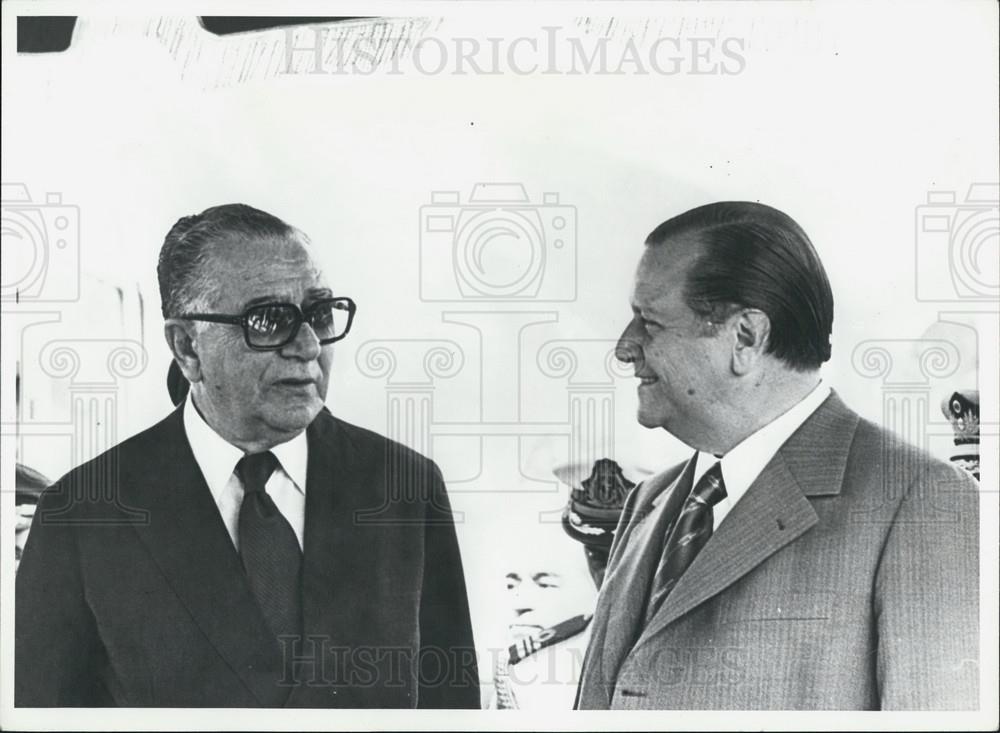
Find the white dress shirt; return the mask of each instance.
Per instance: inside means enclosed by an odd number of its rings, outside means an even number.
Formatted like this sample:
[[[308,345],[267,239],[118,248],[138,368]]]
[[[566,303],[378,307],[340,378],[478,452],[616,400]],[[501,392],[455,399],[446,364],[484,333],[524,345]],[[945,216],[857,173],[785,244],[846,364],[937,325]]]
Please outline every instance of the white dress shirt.
[[[781,447],[830,394],[830,388],[821,381],[811,392],[798,403],[774,420],[746,438],[721,458],[721,469],[727,497],[713,507],[713,531],[717,530],[724,518],[742,497]],[[720,459],[713,455],[698,451],[694,474],[694,485]]]
[[[241,449],[227,442],[206,423],[188,395],[183,414],[185,431],[196,461],[204,477],[235,547],[239,550],[238,521],[244,490],[241,482],[234,472],[235,466],[245,454]],[[266,491],[294,531],[301,549],[303,545],[305,510],[305,493],[308,457],[307,437],[304,431],[296,437],[271,449],[280,464],[272,474],[265,486]]]

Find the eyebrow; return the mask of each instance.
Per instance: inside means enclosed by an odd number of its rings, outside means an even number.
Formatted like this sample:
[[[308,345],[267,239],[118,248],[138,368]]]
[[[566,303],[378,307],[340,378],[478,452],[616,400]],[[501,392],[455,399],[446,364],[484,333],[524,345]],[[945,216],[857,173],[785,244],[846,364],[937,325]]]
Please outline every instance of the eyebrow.
[[[650,320],[655,321],[656,315],[647,308],[644,308],[634,304],[631,307],[633,315],[641,318],[644,320]]]
[[[542,580],[550,578],[557,580],[561,579],[561,577],[558,573],[546,572],[540,572],[532,575],[532,580],[535,581]]]
[[[291,302],[282,296],[272,294],[270,295],[258,296],[246,302],[243,306],[244,310],[258,304],[278,302]],[[305,297],[302,302],[307,303],[308,301],[332,296],[332,289],[324,287],[322,288],[311,288],[306,291]]]

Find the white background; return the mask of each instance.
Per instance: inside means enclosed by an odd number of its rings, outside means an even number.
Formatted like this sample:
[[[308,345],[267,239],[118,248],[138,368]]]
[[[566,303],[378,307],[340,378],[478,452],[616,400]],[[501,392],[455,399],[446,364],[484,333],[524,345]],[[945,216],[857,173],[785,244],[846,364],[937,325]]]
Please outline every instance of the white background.
[[[646,234],[661,221],[696,205],[719,200],[758,200],[786,211],[808,231],[828,271],[836,301],[833,354],[823,376],[857,412],[881,423],[904,419],[884,412],[887,393],[924,394],[929,422],[919,440],[945,458],[951,442],[937,403],[953,389],[981,389],[985,422],[997,423],[997,306],[958,295],[920,302],[917,286],[947,291],[949,260],[917,225],[929,192],[953,192],[961,204],[971,183],[998,181],[997,13],[993,3],[842,5],[552,6],[518,13],[492,5],[476,20],[465,5],[428,8],[450,17],[406,29],[452,42],[453,37],[544,38],[543,26],[558,26],[565,37],[653,38],[659,35],[743,39],[741,74],[627,73],[455,75],[454,54],[440,75],[405,67],[402,74],[270,74],[264,62],[248,65],[243,82],[233,70],[249,41],[213,38],[178,10],[157,25],[157,11],[117,18],[106,8],[81,17],[69,52],[18,56],[5,21],[3,60],[3,182],[25,184],[37,203],[51,191],[79,210],[80,299],[72,303],[4,303],[4,487],[11,485],[13,455],[54,479],[75,464],[70,425],[70,380],[51,377],[40,367],[43,348],[54,339],[125,339],[141,344],[147,366],[116,384],[118,440],[157,422],[170,408],[154,261],[164,235],[177,218],[223,202],[244,202],[271,212],[309,233],[335,290],[359,302],[356,324],[348,339],[338,344],[328,403],[335,415],[386,434],[388,384],[359,368],[359,350],[365,342],[416,339],[453,341],[464,357],[462,370],[433,384],[434,421],[482,422],[483,391],[527,421],[567,424],[567,383],[539,371],[534,352],[547,339],[615,340],[627,321],[630,280]],[[476,331],[443,321],[444,312],[488,309],[481,303],[439,303],[420,300],[421,209],[436,190],[459,191],[464,201],[479,182],[520,182],[535,205],[550,191],[576,210],[576,299],[563,303],[523,302],[515,310],[558,314],[558,320],[525,332],[522,342],[488,331],[503,359],[479,359]],[[439,438],[423,448],[441,465],[462,520],[459,529],[478,641],[485,648],[502,642],[505,558],[516,544],[529,544],[550,562],[579,573],[583,561],[552,520],[569,490],[552,479],[551,470],[568,459],[566,438],[517,441]],[[645,431],[634,423],[634,383],[604,375],[614,397],[613,453],[634,475],[682,460],[689,451],[661,431]],[[984,548],[996,549],[996,463],[984,463]],[[894,360],[887,376],[860,373],[855,349],[873,340]],[[954,345],[947,375],[919,370],[930,338]],[[979,261],[996,288],[996,231]],[[21,414],[13,404],[14,358],[22,364]],[[20,330],[35,318],[24,311],[58,313],[60,320]],[[943,211],[955,222],[988,205]],[[268,48],[282,50],[286,34],[264,34]],[[13,586],[8,554],[4,559],[4,597]],[[4,21],[29,7],[5,2]],[[510,380],[509,364],[520,364],[520,383]],[[995,554],[986,565],[995,584]]]

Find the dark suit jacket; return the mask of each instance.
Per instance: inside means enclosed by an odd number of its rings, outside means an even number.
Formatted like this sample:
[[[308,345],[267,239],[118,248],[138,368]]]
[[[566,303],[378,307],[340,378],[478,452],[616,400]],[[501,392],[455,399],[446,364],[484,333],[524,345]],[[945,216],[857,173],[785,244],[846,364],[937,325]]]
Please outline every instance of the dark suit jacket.
[[[680,465],[646,481],[629,494],[597,606],[577,701],[581,709],[978,709],[979,610],[978,485],[957,469],[933,459],[852,412],[833,393],[787,441],[718,528],[645,629],[641,621],[651,578],[659,561],[665,524],[677,513],[690,486],[690,472]]]
[[[250,591],[240,560],[187,442],[180,408],[164,420],[69,473],[42,496],[16,580],[16,706],[125,706],[458,707],[479,708],[478,676],[463,572],[451,513],[440,473],[431,461],[372,432],[345,423],[324,410],[309,427],[303,571],[304,638],[289,650],[299,658],[298,683],[291,691],[282,677],[282,650],[269,631]]]

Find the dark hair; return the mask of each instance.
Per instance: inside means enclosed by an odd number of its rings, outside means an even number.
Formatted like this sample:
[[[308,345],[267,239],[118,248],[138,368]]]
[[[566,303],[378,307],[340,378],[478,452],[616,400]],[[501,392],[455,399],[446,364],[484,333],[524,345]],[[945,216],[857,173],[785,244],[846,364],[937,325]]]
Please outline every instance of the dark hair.
[[[275,216],[244,204],[229,204],[209,208],[199,214],[183,217],[176,222],[166,236],[159,255],[157,270],[163,318],[176,317],[188,310],[200,299],[207,296],[207,292],[213,285],[204,266],[209,258],[212,243],[235,239],[285,238],[293,236],[304,236],[294,228]]]
[[[816,369],[830,358],[833,315],[833,296],[825,270],[808,236],[791,217],[773,207],[751,202],[718,202],[692,209],[661,224],[647,237],[646,245],[653,246],[688,236],[699,251],[688,272],[684,295],[688,307],[701,316],[717,323],[741,308],[755,308],[765,313],[771,321],[771,331],[766,351],[794,369],[802,371]]]

